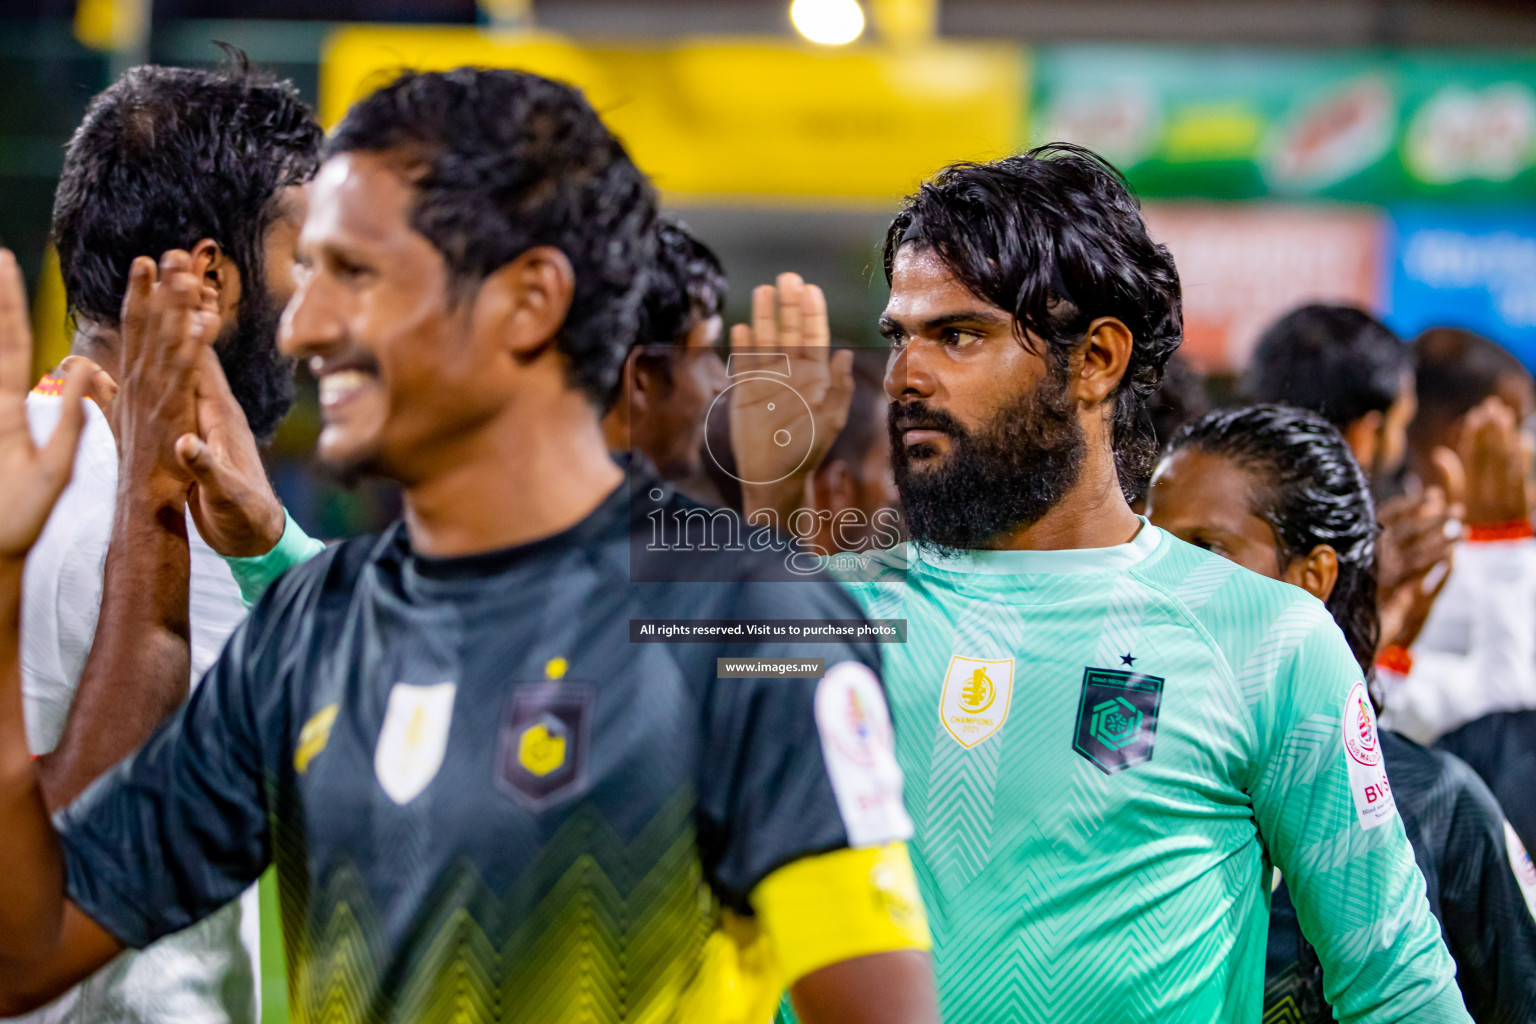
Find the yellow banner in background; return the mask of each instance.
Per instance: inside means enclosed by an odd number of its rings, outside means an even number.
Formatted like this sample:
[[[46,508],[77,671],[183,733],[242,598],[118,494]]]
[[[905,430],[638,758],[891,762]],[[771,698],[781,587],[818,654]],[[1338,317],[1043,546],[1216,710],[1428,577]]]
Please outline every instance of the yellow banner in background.
[[[439,70],[467,64],[529,70],[579,86],[659,187],[674,197],[727,200],[766,197],[887,202],[913,190],[920,181],[950,162],[996,158],[1017,151],[1027,137],[1028,81],[1024,49],[1012,44],[927,44],[898,51],[872,46],[823,51],[788,40],[695,40],[664,46],[584,45],[546,34],[491,35],[468,29],[358,27],[342,28],[328,40],[321,69],[321,113],[326,126],[334,126],[350,104],[404,68]]]

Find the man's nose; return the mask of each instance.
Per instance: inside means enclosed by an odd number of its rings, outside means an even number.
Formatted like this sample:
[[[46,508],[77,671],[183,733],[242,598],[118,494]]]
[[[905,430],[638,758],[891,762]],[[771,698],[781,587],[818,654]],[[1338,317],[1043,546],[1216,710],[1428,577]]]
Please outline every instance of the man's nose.
[[[282,314],[278,335],[279,349],[287,356],[300,359],[327,354],[344,344],[346,334],[342,320],[327,303],[323,287],[318,286],[313,277],[299,285]]]
[[[927,360],[923,358],[916,343],[910,343],[895,354],[889,364],[884,382],[885,393],[892,401],[915,398],[929,398],[934,394],[935,380],[927,365]]]

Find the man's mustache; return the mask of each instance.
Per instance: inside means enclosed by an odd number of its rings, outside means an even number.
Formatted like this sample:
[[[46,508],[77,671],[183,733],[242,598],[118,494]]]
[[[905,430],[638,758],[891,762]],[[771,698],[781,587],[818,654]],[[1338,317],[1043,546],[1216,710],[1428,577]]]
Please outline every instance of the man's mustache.
[[[967,432],[963,425],[951,414],[941,409],[934,408],[919,400],[914,400],[903,403],[891,402],[888,408],[888,425],[893,436],[912,429],[933,430],[957,436],[964,436]]]

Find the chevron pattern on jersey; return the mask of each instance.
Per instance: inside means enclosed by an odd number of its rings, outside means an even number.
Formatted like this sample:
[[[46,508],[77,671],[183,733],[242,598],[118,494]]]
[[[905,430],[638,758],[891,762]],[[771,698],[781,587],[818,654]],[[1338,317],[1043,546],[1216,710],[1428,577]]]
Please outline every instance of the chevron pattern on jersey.
[[[925,808],[927,863],[941,892],[953,893],[976,877],[992,855],[992,834],[1001,739],[997,733],[970,748],[963,747],[939,724],[934,731]],[[952,648],[955,653],[982,659],[1008,658],[1024,625],[1017,610],[977,604],[965,609],[953,633]],[[1020,679],[1015,665],[1012,701],[1020,699]]]
[[[1173,589],[1184,606],[1192,612],[1199,612],[1215,594],[1219,592],[1240,568],[1226,559],[1211,559],[1203,561],[1177,582]]]
[[[1332,1021],[1332,1013],[1325,1006],[1319,1007],[1321,1015],[1309,1015],[1303,1010],[1301,990],[1302,985],[1297,966],[1293,963],[1280,973],[1266,980],[1262,1024],[1321,1024]],[[1321,1002],[1320,992],[1317,1001]]]
[[[1283,739],[1278,752],[1270,758],[1265,778],[1283,778],[1292,783],[1309,782],[1329,766],[1330,762],[1342,756],[1341,722],[1329,715],[1311,715],[1294,725]]]
[[[310,907],[285,907],[284,921],[303,921],[302,927],[285,935],[290,966],[290,1000],[296,1024],[353,1024],[390,1021],[537,1022],[640,1022],[674,1020],[679,1000],[698,969],[716,914],[700,866],[692,829],[693,794],[685,791],[676,797],[627,845],[588,804],[577,809],[561,826],[510,893],[493,894],[470,862],[440,880],[412,926],[414,952],[409,963],[386,965],[384,931],[363,878],[351,864],[336,865]],[[281,896],[286,905],[303,888],[292,884],[297,857],[279,854]]]
[[[1296,602],[1275,616],[1262,618],[1255,616],[1256,621],[1265,621],[1264,637],[1241,665],[1235,666],[1238,685],[1249,703],[1257,702],[1267,694],[1274,681],[1281,673],[1284,661],[1294,655],[1301,641],[1319,628],[1336,628],[1315,605]]]
[[[1142,616],[1149,594],[1146,587],[1127,574],[1116,578],[1105,598],[1103,617],[1100,624],[1098,640],[1093,649],[1091,666],[1111,668],[1121,665],[1121,657],[1136,650]]]
[[[926,861],[941,892],[950,896],[976,877],[990,857],[999,744],[984,741],[972,749],[964,748],[940,727],[934,738],[925,818]]]
[[[1283,856],[1285,874],[1303,879],[1308,912],[1337,935],[1364,930],[1333,963],[1363,958],[1351,1005],[1360,1013],[1379,995],[1421,1007],[1424,1021],[1458,1020],[1436,1003],[1438,928],[1418,907],[1407,911],[1400,946],[1370,928],[1381,899],[1406,903],[1414,878],[1399,831],[1359,829],[1341,754],[1343,701],[1360,672],[1322,606],[1297,588],[1259,576],[1154,531],[1140,562],[1116,555],[1113,569],[1098,571],[1084,554],[1066,571],[996,571],[1007,563],[976,555],[977,572],[915,562],[904,585],[856,584],[850,588],[871,616],[908,619],[908,643],[886,648],[884,672],[916,835],[913,861],[930,918],[941,1006],[946,1021],[1146,1024],[1252,1022],[1261,1015],[1270,854]],[[1155,751],[1149,760],[1108,776],[1072,750],[1086,667],[1144,672],[1164,679]],[[1015,660],[1013,705],[1005,725],[969,750],[947,735],[936,715],[948,665],[955,656]]]

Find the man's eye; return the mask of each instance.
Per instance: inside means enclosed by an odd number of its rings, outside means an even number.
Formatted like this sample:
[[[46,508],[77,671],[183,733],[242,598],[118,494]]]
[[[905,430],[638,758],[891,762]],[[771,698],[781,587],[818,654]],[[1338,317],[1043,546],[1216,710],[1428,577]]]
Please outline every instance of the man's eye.
[[[981,340],[980,336],[972,332],[956,329],[948,329],[943,332],[942,339],[946,345],[957,347],[966,347]]]
[[[906,345],[906,337],[900,330],[884,330],[881,333],[893,349],[900,349]]]
[[[338,260],[335,265],[335,272],[337,276],[345,280],[350,280],[354,281],[364,277],[371,273],[371,269],[358,263],[342,260]]]

